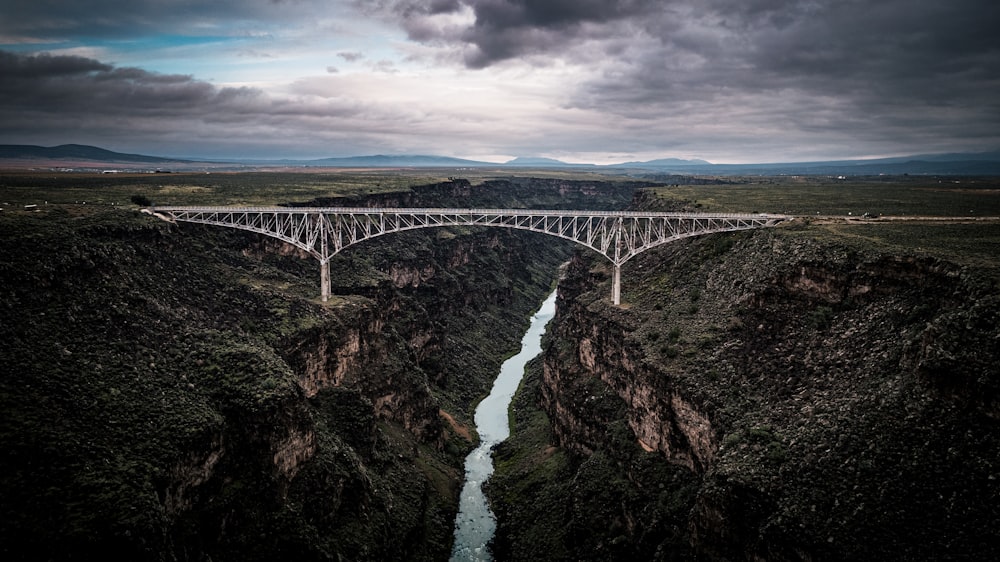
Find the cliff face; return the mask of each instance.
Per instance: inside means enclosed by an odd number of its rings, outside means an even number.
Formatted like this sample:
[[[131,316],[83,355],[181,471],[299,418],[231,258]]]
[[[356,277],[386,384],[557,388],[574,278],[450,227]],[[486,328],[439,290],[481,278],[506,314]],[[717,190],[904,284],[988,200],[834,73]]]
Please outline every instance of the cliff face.
[[[581,295],[576,287],[569,287],[575,280],[566,280],[561,287],[557,307],[561,321],[556,322],[552,337],[562,342],[575,342],[575,346],[556,346],[544,356],[542,395],[543,407],[553,415],[555,432],[561,444],[578,453],[591,454],[604,440],[604,428],[620,414],[617,409],[588,406],[601,401],[598,395],[580,391],[579,380],[592,377],[601,380],[603,394],[610,394],[622,403],[627,424],[641,447],[648,451],[659,451],[670,462],[685,466],[692,470],[702,470],[710,464],[718,445],[708,417],[674,388],[662,388],[656,382],[661,378],[656,369],[644,364],[643,350],[628,339],[634,328],[626,317],[617,319],[625,323],[609,330],[601,323],[587,323],[585,312],[574,300]]]
[[[625,306],[616,309],[607,300],[609,268],[591,258],[575,260],[560,288],[560,297],[534,395],[551,422],[552,442],[571,454],[557,467],[513,443],[497,453],[520,472],[502,470],[490,492],[501,514],[517,513],[528,522],[501,517],[499,545],[503,554],[523,553],[531,525],[553,528],[560,539],[548,545],[558,558],[638,557],[647,559],[792,560],[991,558],[1000,551],[995,529],[1000,522],[993,500],[1000,493],[998,399],[1000,363],[1000,293],[994,279],[973,269],[933,258],[890,254],[791,228],[680,241],[638,257],[624,267]],[[560,484],[537,484],[532,473],[557,470]],[[515,474],[531,483],[537,509],[519,502],[527,495]],[[613,523],[600,526],[592,521],[599,516]]]
[[[629,204],[638,188],[657,184],[645,181],[594,181],[512,177],[473,183],[463,178],[453,178],[448,181],[416,187],[406,191],[349,197],[318,198],[308,202],[296,203],[300,205],[329,206],[343,204],[351,206],[419,207],[522,208],[553,209],[608,209],[621,208]]]
[[[551,276],[567,248],[563,245],[538,246],[546,241],[514,232],[493,230],[465,233],[444,239],[418,235],[402,236],[411,256],[399,259],[390,248],[375,248],[390,260],[374,266],[384,271],[384,279],[370,291],[371,303],[343,309],[335,325],[323,324],[297,333],[288,339],[284,353],[308,398],[328,388],[343,387],[356,389],[372,403],[376,417],[398,423],[420,441],[442,446],[447,436],[439,410],[443,407],[468,420],[468,401],[490,388],[489,370],[516,337],[532,304],[530,299],[545,287],[546,275]],[[449,340],[457,339],[481,346],[485,354],[453,357]],[[457,373],[471,363],[479,363],[475,373]],[[333,267],[352,265],[347,258],[333,261]],[[496,326],[493,321],[504,318],[506,326]],[[534,253],[535,262],[522,257]]]

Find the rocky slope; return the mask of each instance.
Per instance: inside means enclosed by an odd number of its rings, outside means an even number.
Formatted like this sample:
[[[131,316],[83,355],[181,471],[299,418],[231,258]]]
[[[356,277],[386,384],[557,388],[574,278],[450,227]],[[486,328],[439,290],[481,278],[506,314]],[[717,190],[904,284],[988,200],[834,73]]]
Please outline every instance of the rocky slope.
[[[1000,491],[1000,295],[995,277],[942,259],[881,251],[867,245],[822,236],[807,228],[788,228],[683,240],[640,256],[625,267],[625,307],[615,308],[607,302],[609,268],[586,256],[575,260],[560,288],[557,316],[550,328],[544,358],[518,398],[515,434],[498,451],[500,470],[489,490],[500,516],[497,559],[903,560],[992,559],[1000,552],[998,495]]]
[[[563,180],[512,176],[507,178],[489,179],[474,182],[463,178],[452,178],[448,181],[414,187],[410,190],[348,197],[319,197],[311,200],[293,203],[302,206],[350,206],[474,208],[589,209],[623,209],[634,200],[639,189],[659,184],[653,182],[624,179],[612,181]]]
[[[547,237],[500,229],[439,229],[400,234],[368,242],[361,251],[346,251],[331,266],[336,294],[329,304],[317,303],[318,266],[288,248],[249,233],[159,222],[137,212],[121,210],[74,216],[55,206],[39,213],[7,213],[0,218],[1,361],[6,374],[0,381],[0,442],[6,451],[0,464],[0,550],[6,560],[59,560],[115,555],[133,560],[269,560],[295,557],[308,560],[447,559],[464,453],[472,444],[466,424],[476,398],[485,393],[504,355],[515,348],[531,312],[550,287],[557,267],[568,256],[567,246]],[[559,202],[568,184],[571,197],[588,195],[570,183],[531,184],[533,201]],[[407,203],[431,205],[438,195],[473,206],[489,197],[457,199],[451,183],[422,190],[429,199],[399,194]]]

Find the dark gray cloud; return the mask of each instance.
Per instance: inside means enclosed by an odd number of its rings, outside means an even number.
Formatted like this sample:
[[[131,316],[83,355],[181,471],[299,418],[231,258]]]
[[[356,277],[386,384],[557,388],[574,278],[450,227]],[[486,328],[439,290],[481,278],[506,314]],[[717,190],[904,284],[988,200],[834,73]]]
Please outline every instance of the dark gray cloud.
[[[942,147],[995,149],[1000,140],[1000,3],[990,0],[247,0],[134,2],[130,0],[10,0],[0,7],[0,36],[19,50],[57,48],[89,56],[26,55],[0,51],[0,137],[14,143],[66,130],[95,140],[131,135],[203,142],[326,142],[340,131],[355,153],[395,136],[410,147],[428,145],[415,134],[451,139],[467,133],[485,153],[545,152],[546,143],[568,151],[623,152],[675,150],[706,157],[723,144],[728,155],[761,144],[840,156]],[[140,61],[148,54],[151,67],[188,70],[180,46],[196,34],[206,38],[195,56],[218,62],[227,46],[246,59],[268,53],[286,72],[268,75],[275,67],[249,60],[260,73],[226,74],[228,80],[259,84],[260,88],[224,88],[197,77],[108,64],[108,60]],[[391,80],[417,80],[420,75],[434,76],[444,92],[469,91],[445,107],[410,81],[399,87]],[[472,138],[490,116],[516,115],[525,122],[502,141],[495,128],[514,120],[490,121],[489,142]],[[327,71],[321,80],[296,79],[289,70],[299,58],[310,61],[303,73]],[[378,26],[387,22],[408,36],[408,45]],[[210,77],[213,67],[192,59],[190,69]],[[486,96],[491,105],[467,105]],[[240,39],[215,42],[213,34]],[[327,67],[333,56],[342,64]]]
[[[594,35],[605,36],[609,33],[609,24],[633,18],[641,18],[660,9],[664,4],[659,0],[381,0],[374,2],[359,0],[355,3],[364,11],[396,20],[412,40],[434,44],[459,44],[465,46],[464,61],[471,68],[482,68],[501,61],[517,57],[554,51],[570,47],[572,43]],[[464,9],[471,9],[475,16],[474,23],[464,29],[428,24],[429,16],[460,12]]]
[[[252,126],[259,115],[278,114],[282,108],[260,91],[252,88],[221,88],[189,76],[152,73],[138,68],[118,67],[84,57],[47,55],[25,55],[0,51],[0,120],[4,124],[0,142],[50,144],[52,138],[62,142],[83,142],[126,149],[132,146],[170,145],[170,153],[175,154],[185,145],[194,146],[238,138],[239,125]]]
[[[752,72],[772,73],[778,77],[847,76],[866,73],[889,80],[916,74],[949,74],[970,66],[995,75],[1000,54],[1000,4],[990,0],[853,0],[831,1],[801,0],[555,0],[384,0],[370,5],[397,18],[404,29],[420,28],[415,40],[459,43],[469,48],[467,62],[470,67],[484,67],[512,58],[535,54],[569,58],[580,44],[590,40],[607,41],[606,56],[623,55],[614,45],[646,39],[652,48],[647,57],[692,55],[704,60],[704,66],[740,67]],[[438,36],[428,36],[431,27],[415,24],[425,15],[458,11],[465,6],[474,12],[475,22],[460,32],[440,29]],[[621,64],[632,65],[635,61],[622,59]]]
[[[591,92],[600,100],[607,93],[624,88],[633,92],[627,101],[644,105],[679,97],[701,99],[721,91],[759,92],[795,90],[813,95],[854,102],[859,109],[874,109],[884,105],[976,105],[996,115],[996,87],[1000,78],[1000,35],[993,30],[1000,19],[1000,4],[975,0],[955,0],[947,3],[886,0],[875,2],[831,2],[823,4],[795,1],[732,2],[716,1],[717,12],[701,15],[702,25],[691,25],[667,35],[656,35],[655,20],[643,29],[655,40],[633,53],[633,57],[618,61],[618,73],[613,80],[599,80],[591,85]],[[683,65],[684,60],[695,60],[697,64]]]
[[[118,67],[84,57],[46,54],[26,55],[0,51],[0,72],[5,78],[0,84],[0,106],[9,117],[3,121],[9,124],[18,120],[11,117],[16,113],[50,115],[60,118],[79,116],[117,117],[124,118],[139,115],[182,113],[186,115],[209,114],[223,106],[232,107],[234,103],[253,103],[261,99],[262,93],[250,88],[220,88],[190,76],[153,73],[138,68]]]
[[[91,59],[78,56],[53,56],[46,53],[35,56],[26,56],[0,51],[0,74],[8,80],[27,80],[65,76],[73,76],[90,73],[111,71],[113,66]]]
[[[394,15],[413,40],[460,50],[468,68],[484,68],[517,58],[543,65],[555,58],[585,66],[596,72],[566,93],[565,106],[612,113],[628,118],[647,119],[681,111],[702,112],[707,120],[746,119],[748,112],[765,119],[782,117],[790,127],[812,132],[840,131],[848,126],[859,135],[923,135],[930,130],[950,137],[987,136],[1000,129],[1000,3],[990,0],[654,0],[594,1],[552,0],[464,0],[460,7],[448,2],[449,10],[472,9],[476,20],[460,31],[421,24],[430,4],[410,1],[381,3],[382,12]]]
[[[541,1],[527,0],[480,0],[472,2],[476,15],[476,27],[483,30],[500,30],[514,28],[558,29],[571,31],[582,23],[591,22],[604,24],[616,20],[645,15],[668,4],[658,0],[545,0]]]

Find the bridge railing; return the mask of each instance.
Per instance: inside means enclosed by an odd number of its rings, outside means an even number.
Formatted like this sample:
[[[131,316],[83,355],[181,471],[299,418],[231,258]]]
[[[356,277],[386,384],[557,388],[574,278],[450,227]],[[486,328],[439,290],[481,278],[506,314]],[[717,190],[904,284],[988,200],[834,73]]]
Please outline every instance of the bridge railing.
[[[568,217],[591,216],[597,217],[664,218],[772,218],[786,220],[793,217],[780,214],[754,213],[658,212],[654,211],[554,210],[523,209],[469,208],[409,208],[365,207],[296,207],[274,206],[153,206],[148,209],[154,212],[191,212],[214,213],[244,212],[285,213],[289,214],[306,213],[335,214],[345,215],[350,214],[461,214],[521,216],[561,216]]]

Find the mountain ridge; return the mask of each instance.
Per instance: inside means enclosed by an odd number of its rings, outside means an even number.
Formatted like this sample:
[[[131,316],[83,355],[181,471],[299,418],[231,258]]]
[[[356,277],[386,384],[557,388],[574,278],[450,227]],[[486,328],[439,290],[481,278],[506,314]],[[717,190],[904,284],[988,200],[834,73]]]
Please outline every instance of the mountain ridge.
[[[160,163],[177,162],[182,160],[138,154],[120,153],[89,145],[73,144],[66,144],[49,147],[34,145],[6,145],[0,145],[0,159],[77,159],[90,160],[98,162],[127,162]]]
[[[265,166],[411,168],[499,167],[524,168],[583,168],[598,171],[727,175],[780,175],[784,174],[823,175],[931,174],[950,175],[1000,175],[1000,151],[928,154],[869,159],[739,164],[718,164],[699,159],[666,158],[601,165],[584,163],[569,163],[550,158],[523,156],[501,163],[442,156],[417,154],[391,155],[383,154],[312,159],[212,159],[164,157],[117,152],[89,145],[65,144],[51,147],[32,145],[0,145],[0,164],[7,163],[29,164],[35,162],[77,162],[115,164],[157,164]]]

